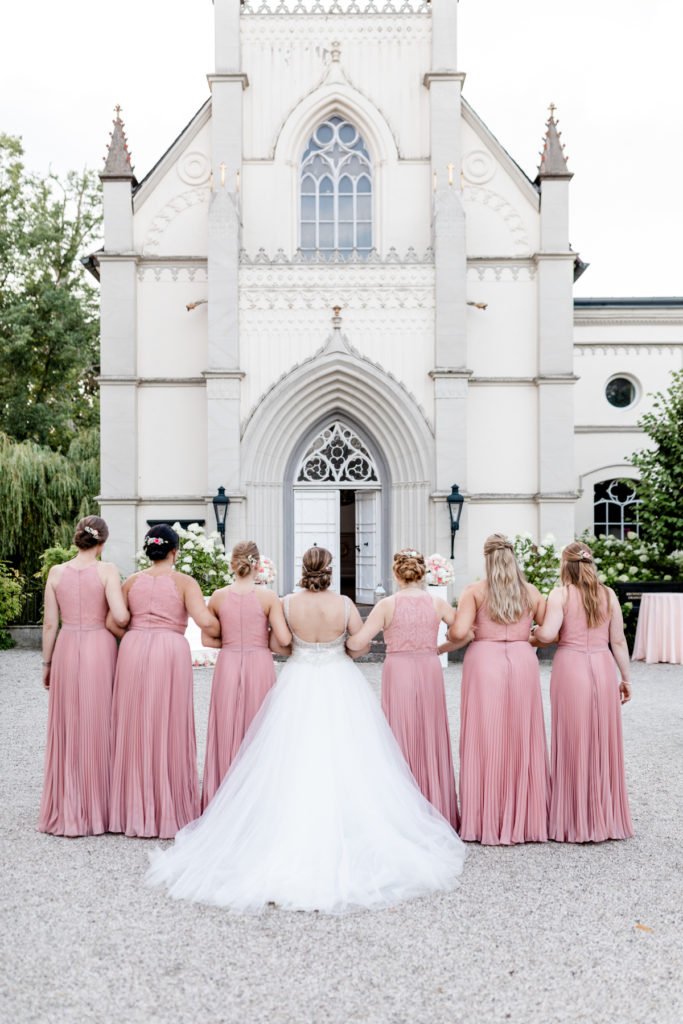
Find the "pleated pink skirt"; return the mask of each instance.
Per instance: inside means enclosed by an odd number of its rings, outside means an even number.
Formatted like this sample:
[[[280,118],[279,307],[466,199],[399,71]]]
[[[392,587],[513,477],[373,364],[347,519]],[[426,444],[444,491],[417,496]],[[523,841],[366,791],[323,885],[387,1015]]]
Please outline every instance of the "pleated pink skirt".
[[[421,654],[401,653],[387,653],[382,672],[382,708],[400,748],[419,787],[425,797],[458,832],[459,828],[458,808],[445,696],[443,671],[437,653]]]
[[[138,629],[127,632],[120,645],[115,682],[112,715],[112,772],[109,831],[122,832],[129,836],[171,838],[184,826],[199,816],[200,808],[193,702],[193,675],[189,645],[183,636],[170,630]]]
[[[85,630],[63,628],[59,633],[52,658],[44,780],[38,827],[41,832],[70,837],[103,834],[107,829],[109,813],[110,729],[112,693],[117,651],[116,639],[105,628]]]
[[[634,835],[630,813],[625,774],[622,729],[622,712],[614,662],[609,650],[585,652],[560,647],[554,656],[551,678],[552,741],[551,746],[552,791],[549,832],[551,840],[572,842],[598,842],[610,839],[625,839]]]
[[[537,657],[527,641],[481,641],[470,643],[464,659],[461,696],[460,768],[461,839],[489,845],[507,845],[532,841],[544,842],[548,837],[548,811],[550,792],[550,778]]]
[[[219,654],[213,676],[209,714],[202,792],[202,812],[213,798],[238,751],[250,724],[276,680],[272,655],[267,648],[248,651],[236,649],[223,648]]]

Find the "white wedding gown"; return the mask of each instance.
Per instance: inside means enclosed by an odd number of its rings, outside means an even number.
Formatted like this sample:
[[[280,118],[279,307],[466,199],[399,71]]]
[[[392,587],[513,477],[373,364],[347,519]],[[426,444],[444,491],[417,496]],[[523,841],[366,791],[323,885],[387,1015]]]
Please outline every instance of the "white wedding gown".
[[[454,887],[464,865],[465,847],[448,822],[422,797],[382,712],[362,673],[344,651],[345,633],[333,642],[314,644],[293,638],[293,653],[255,719],[228,774],[202,817],[178,832],[173,847],[153,852],[146,882],[166,886],[171,897],[211,904],[242,912],[258,912],[271,903],[289,910],[317,911],[337,914],[357,908],[382,908],[408,898]]]

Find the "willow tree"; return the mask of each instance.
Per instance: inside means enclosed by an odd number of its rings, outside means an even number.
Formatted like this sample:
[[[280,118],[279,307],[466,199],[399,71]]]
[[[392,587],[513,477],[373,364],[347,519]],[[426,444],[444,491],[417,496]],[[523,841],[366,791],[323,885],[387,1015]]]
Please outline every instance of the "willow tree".
[[[77,450],[65,455],[31,441],[17,442],[0,431],[0,561],[8,561],[28,577],[40,570],[40,556],[45,549],[56,543],[69,543],[75,520],[80,516],[98,510],[91,496],[97,490],[97,461],[94,452],[98,434],[94,430],[86,437],[78,437]]]

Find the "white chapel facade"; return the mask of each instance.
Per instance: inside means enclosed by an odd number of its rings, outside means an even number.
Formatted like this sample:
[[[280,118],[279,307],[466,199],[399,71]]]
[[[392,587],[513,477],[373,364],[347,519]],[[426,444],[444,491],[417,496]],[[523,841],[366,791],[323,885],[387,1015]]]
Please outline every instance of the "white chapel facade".
[[[573,279],[584,268],[568,240],[569,172],[551,109],[538,178],[530,181],[465,101],[457,58],[457,2],[449,0],[215,0],[215,61],[208,100],[144,179],[136,182],[118,114],[103,173],[105,247],[89,260],[101,281],[101,512],[111,526],[110,556],[128,571],[150,520],[214,520],[211,499],[222,485],[230,499],[225,544],[250,537],[277,563],[280,591],[292,590],[301,553],[314,542],[331,548],[335,557],[335,585],[362,602],[371,602],[377,582],[389,586],[391,553],[405,545],[449,555],[450,527],[446,497],[456,483],[466,499],[454,553],[457,584],[480,574],[482,541],[491,532],[553,534],[560,543],[594,524],[596,493],[634,471],[624,459],[644,441],[636,425],[651,392],[665,387],[683,352],[683,302],[673,300],[572,300]],[[613,487],[605,500],[630,523],[627,495]]]

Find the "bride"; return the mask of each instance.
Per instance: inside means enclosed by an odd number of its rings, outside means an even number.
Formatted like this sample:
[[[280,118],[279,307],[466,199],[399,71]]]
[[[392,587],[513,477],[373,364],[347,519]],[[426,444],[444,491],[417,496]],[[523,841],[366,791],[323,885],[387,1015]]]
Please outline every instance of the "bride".
[[[338,914],[358,907],[381,908],[411,897],[454,887],[465,858],[465,847],[447,821],[422,797],[366,679],[345,652],[345,637],[361,630],[361,617],[352,602],[328,590],[331,580],[331,554],[318,546],[304,553],[300,593],[285,598],[285,612],[293,637],[291,657],[250,728],[234,763],[202,817],[178,832],[173,847],[152,854],[147,884],[167,886],[170,896],[254,913],[271,904],[287,909]]]

